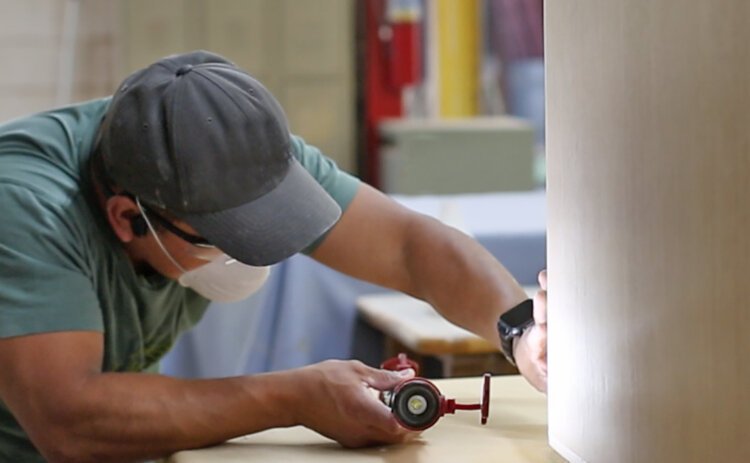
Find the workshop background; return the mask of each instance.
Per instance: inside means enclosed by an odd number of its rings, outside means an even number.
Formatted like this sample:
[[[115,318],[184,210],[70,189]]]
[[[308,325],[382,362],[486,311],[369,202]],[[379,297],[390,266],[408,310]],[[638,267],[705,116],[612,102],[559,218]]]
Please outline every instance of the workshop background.
[[[544,77],[542,0],[0,0],[0,122],[57,106],[112,94],[124,76],[166,55],[202,48],[224,55],[264,83],[284,106],[292,131],[318,147],[343,168],[393,196],[407,206],[436,217],[476,238],[512,272],[521,284],[534,288],[537,273],[546,266],[544,171]],[[394,295],[323,267],[305,256],[296,256],[274,267],[270,280],[260,293],[238,304],[214,304],[197,328],[183,338],[163,362],[162,371],[179,376],[224,376],[296,367],[330,358],[359,358],[373,365],[397,349],[406,349],[426,361],[431,376],[456,376],[480,373],[487,368],[497,373],[513,371],[488,342],[467,349],[467,333],[450,324],[428,325],[438,319],[431,309],[407,298],[386,299]],[[392,338],[389,333],[409,323],[432,327],[415,339]],[[435,351],[422,347],[433,340],[452,346]],[[361,299],[373,295],[385,295],[385,301]],[[381,320],[397,306],[397,318]]]
[[[275,94],[285,108],[293,130],[321,148],[343,168],[379,184],[378,124],[388,118],[428,120],[514,114],[528,121],[536,133],[533,149],[539,155],[544,141],[542,0],[157,0],[0,0],[0,60],[4,64],[0,79],[0,121],[56,106],[111,94],[126,75],[166,55],[201,48],[223,54],[261,80]]]
[[[225,55],[267,84],[287,110],[292,129],[338,162],[407,206],[433,216],[476,237],[531,292],[549,252],[549,436],[554,448],[574,461],[637,462],[750,462],[750,421],[749,316],[744,277],[750,245],[747,199],[750,194],[750,46],[748,0],[549,0],[543,13],[541,0],[0,0],[0,122],[53,106],[108,95],[128,73],[168,54],[202,47]],[[359,358],[373,365],[401,347],[416,351],[433,376],[473,376],[477,371],[508,372],[498,358],[455,327],[446,325],[424,304],[345,277],[301,255],[275,266],[263,291],[238,304],[214,304],[197,327],[182,338],[161,364],[163,373],[184,377],[217,377],[293,368],[331,358]],[[530,426],[526,423],[510,434],[514,450],[522,449]],[[526,417],[510,408],[505,417]]]

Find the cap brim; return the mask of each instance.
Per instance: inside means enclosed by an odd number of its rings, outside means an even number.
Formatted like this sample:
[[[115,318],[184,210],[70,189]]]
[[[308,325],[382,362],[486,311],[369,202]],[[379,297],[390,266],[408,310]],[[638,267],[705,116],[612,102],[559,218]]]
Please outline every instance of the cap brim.
[[[317,182],[298,161],[293,158],[289,170],[284,178],[274,189],[253,201],[231,209],[211,213],[181,217],[202,236],[229,256],[245,264],[256,266],[270,265],[279,262],[308,247],[332,227],[341,216],[341,209],[333,199]]]

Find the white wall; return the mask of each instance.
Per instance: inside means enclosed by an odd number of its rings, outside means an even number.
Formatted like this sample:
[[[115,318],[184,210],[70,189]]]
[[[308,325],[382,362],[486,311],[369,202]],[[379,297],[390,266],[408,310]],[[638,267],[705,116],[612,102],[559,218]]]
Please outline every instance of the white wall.
[[[571,459],[605,463],[750,462],[750,316],[747,270],[750,254],[750,6],[748,0],[569,0],[546,2],[549,318],[549,432],[553,446]]]

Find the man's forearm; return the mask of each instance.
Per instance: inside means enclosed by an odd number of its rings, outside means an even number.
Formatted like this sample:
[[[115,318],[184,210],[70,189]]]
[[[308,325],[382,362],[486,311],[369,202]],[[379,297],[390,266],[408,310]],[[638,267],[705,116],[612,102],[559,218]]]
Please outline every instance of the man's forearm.
[[[446,318],[484,337],[500,347],[495,325],[498,315],[523,300],[527,296],[506,269],[474,240],[434,219],[407,209],[364,183],[339,222],[312,255],[317,260],[337,270],[357,278],[404,292],[426,300],[436,307]]]
[[[413,222],[409,240],[405,248],[405,258],[412,282],[411,292],[430,303],[447,319],[483,337],[499,347],[499,340],[495,325],[500,314],[528,297],[512,276],[491,254],[470,237],[433,219],[421,216]]]
[[[44,407],[49,411],[44,429],[27,429],[33,439],[50,461],[131,461],[161,457],[182,449],[201,447],[221,442],[230,438],[274,427],[294,425],[292,394],[289,387],[300,383],[292,378],[293,372],[262,375],[211,380],[183,380],[157,375],[114,373],[95,374],[84,380],[76,390],[54,407]]]

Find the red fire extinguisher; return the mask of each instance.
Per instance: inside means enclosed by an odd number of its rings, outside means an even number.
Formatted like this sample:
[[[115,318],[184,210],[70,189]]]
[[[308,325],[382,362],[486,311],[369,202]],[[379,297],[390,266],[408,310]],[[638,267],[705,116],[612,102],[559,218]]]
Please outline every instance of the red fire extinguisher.
[[[365,97],[364,129],[365,135],[365,156],[361,165],[364,179],[375,187],[380,187],[380,141],[378,133],[378,126],[383,119],[401,117],[403,113],[403,89],[418,84],[423,80],[423,29],[425,5],[424,0],[365,0],[365,54],[366,58],[364,91]]]
[[[385,19],[379,32],[380,38],[386,47],[388,80],[390,85],[397,89],[417,84],[423,79],[423,60],[422,56],[423,40],[423,24],[424,8],[422,0],[386,0]]]

